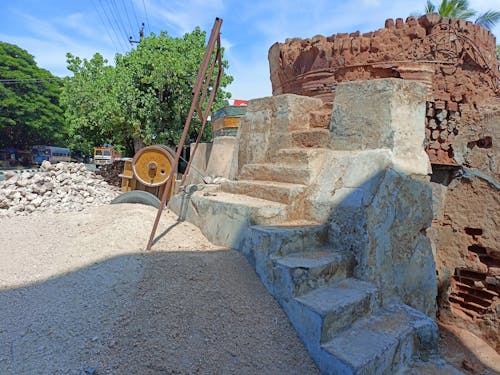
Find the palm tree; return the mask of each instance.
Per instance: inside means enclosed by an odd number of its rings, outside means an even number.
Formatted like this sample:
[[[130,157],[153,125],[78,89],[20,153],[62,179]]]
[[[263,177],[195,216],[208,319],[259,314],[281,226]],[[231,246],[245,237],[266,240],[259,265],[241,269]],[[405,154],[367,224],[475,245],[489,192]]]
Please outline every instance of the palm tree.
[[[476,15],[476,11],[470,8],[468,0],[442,0],[438,8],[429,0],[428,0],[424,11],[427,13],[437,13],[443,17],[462,19],[469,19]],[[478,16],[474,22],[490,30],[496,23],[500,21],[500,11],[489,10]]]

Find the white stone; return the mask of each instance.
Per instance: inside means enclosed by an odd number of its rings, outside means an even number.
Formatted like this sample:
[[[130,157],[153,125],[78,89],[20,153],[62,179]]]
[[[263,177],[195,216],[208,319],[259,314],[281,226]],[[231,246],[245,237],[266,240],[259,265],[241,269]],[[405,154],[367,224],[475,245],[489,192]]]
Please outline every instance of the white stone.
[[[29,181],[27,178],[21,178],[16,181],[16,185],[20,187],[24,187],[28,185]]]

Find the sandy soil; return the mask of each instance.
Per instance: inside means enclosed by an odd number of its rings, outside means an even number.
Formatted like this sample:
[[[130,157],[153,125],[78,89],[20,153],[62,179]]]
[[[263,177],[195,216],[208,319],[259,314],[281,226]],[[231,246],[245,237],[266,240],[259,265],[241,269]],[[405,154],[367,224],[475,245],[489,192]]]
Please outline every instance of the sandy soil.
[[[0,374],[318,374],[317,370],[277,303],[267,292],[252,269],[238,252],[214,247],[189,223],[177,223],[175,215],[164,213],[158,233],[165,233],[149,253],[143,251],[155,214],[155,209],[140,205],[114,205],[94,208],[85,213],[48,214],[0,219]]]
[[[163,234],[150,252],[143,252],[156,212],[155,208],[139,205],[106,205],[81,213],[45,214],[0,219],[0,374],[280,374],[319,374],[280,307],[267,292],[253,270],[239,253],[211,245],[193,225],[176,222],[176,216],[167,212],[163,215],[158,232]],[[500,356],[478,338],[455,327],[440,326],[440,350],[447,362],[468,374],[500,374]]]

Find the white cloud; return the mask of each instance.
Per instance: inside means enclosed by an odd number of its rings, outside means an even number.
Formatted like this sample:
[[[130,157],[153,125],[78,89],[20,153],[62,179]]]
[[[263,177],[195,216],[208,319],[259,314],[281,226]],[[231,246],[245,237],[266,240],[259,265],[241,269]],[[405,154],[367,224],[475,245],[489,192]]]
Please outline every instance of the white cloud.
[[[66,53],[70,52],[74,55],[89,59],[97,52],[101,53],[112,65],[114,62],[114,53],[108,50],[98,51],[92,46],[75,44],[54,44],[52,41],[34,38],[24,37],[16,37],[0,34],[0,39],[5,42],[17,45],[26,50],[33,56],[39,67],[49,70],[53,74],[57,76],[66,76],[70,74],[66,67]]]
[[[210,28],[216,16],[222,12],[224,8],[224,3],[220,0],[184,0],[169,1],[161,0],[153,1],[147,0],[145,3],[148,14],[152,21],[166,25],[161,29],[166,29],[171,35],[181,35],[191,31],[197,26],[207,29]]]

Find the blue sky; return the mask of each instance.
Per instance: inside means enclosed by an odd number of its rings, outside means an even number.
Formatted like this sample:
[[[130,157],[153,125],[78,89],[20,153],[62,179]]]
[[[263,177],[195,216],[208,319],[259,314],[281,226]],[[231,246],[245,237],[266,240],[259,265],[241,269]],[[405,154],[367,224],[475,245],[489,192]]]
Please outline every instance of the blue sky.
[[[230,66],[229,73],[236,79],[229,89],[237,99],[247,99],[271,95],[267,55],[269,47],[275,42],[281,42],[290,37],[308,38],[318,34],[328,36],[339,32],[372,31],[382,27],[386,18],[406,17],[411,13],[422,11],[426,0],[322,0],[310,1],[288,0],[257,0],[251,1],[213,0],[0,0],[0,41],[15,44],[26,50],[34,56],[39,66],[49,70],[55,75],[62,76],[70,74],[66,69],[65,54],[69,52],[80,57],[90,58],[97,51],[113,63],[115,52],[123,53],[131,49],[128,38],[131,34],[138,39],[139,24],[144,21],[146,34],[166,30],[171,36],[180,36],[198,26],[209,32],[216,16],[222,18],[222,41]],[[471,7],[477,10],[500,9],[500,0],[470,0]],[[500,45],[500,24],[493,31]]]

